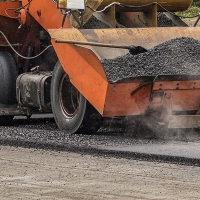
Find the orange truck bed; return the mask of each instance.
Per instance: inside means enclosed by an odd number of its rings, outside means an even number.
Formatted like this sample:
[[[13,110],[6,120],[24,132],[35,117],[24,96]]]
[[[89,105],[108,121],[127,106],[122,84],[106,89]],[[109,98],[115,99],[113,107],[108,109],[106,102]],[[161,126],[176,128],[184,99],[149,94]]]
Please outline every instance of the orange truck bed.
[[[168,40],[179,37],[191,37],[200,41],[200,28],[179,28],[168,28],[168,32],[165,28],[148,28],[126,29],[81,30],[73,29],[66,29],[60,30],[58,29],[48,30],[52,38],[52,43],[64,69],[69,75],[71,81],[76,87],[85,97],[102,115],[107,117],[116,116],[139,115],[145,114],[150,110],[163,112],[162,117],[163,119],[167,117],[164,111],[164,107],[166,107],[166,102],[170,104],[169,109],[173,111],[199,110],[200,94],[199,76],[165,76],[164,80],[161,76],[134,77],[116,82],[108,82],[104,68],[101,64],[100,59],[111,58],[125,54],[129,51],[125,50],[102,47],[85,46],[61,43],[57,43],[56,40],[58,39],[70,41],[82,41],[89,42],[93,41],[101,43],[106,43],[120,45],[140,45],[148,49],[149,49]]]

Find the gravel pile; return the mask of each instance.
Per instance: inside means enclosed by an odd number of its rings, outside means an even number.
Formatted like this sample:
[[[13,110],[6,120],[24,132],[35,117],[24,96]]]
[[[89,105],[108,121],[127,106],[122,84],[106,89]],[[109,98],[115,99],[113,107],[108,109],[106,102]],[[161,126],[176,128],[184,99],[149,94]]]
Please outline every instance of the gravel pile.
[[[181,37],[183,38],[178,38],[168,41],[157,46],[147,52],[140,54],[134,56],[129,53],[123,56],[120,56],[113,59],[105,59],[101,61],[103,66],[109,82],[115,82],[126,78],[143,76],[166,75],[193,75],[200,74],[200,61],[199,57],[200,49],[200,41],[191,38]]]
[[[157,19],[158,21],[158,27],[172,27],[176,26],[172,21],[171,19],[167,18],[167,16],[163,13],[158,13]]]
[[[106,24],[97,19],[97,18],[93,16],[84,24],[83,28],[86,29],[101,29],[108,28],[110,27]]]

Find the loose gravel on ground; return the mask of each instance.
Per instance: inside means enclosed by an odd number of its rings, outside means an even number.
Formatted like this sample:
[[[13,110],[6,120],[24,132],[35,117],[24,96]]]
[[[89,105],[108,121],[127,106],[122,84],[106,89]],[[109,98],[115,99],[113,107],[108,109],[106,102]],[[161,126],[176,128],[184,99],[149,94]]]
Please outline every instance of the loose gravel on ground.
[[[52,119],[45,119],[41,120],[37,119],[26,120],[22,119],[20,120],[14,120],[13,126],[8,126],[0,127],[0,145],[7,145],[19,147],[34,148],[45,149],[49,149],[59,151],[63,151],[107,157],[125,158],[157,162],[165,162],[189,165],[193,165],[200,166],[200,162],[199,159],[164,155],[156,155],[144,153],[138,153],[134,151],[133,152],[117,150],[118,149],[112,150],[108,149],[113,147],[116,148],[129,147],[137,145],[141,146],[158,144],[160,145],[165,143],[164,141],[148,140],[141,138],[136,139],[129,129],[129,131],[127,134],[124,129],[119,126],[119,122],[113,121],[107,121],[103,126],[101,131],[96,133],[80,134],[65,134],[59,131],[55,123]],[[149,130],[146,130],[139,135],[144,136],[146,131],[148,135]]]
[[[171,27],[176,26],[172,21],[172,20],[167,17],[164,13],[160,12],[160,14],[159,12],[157,17],[158,23],[158,27]]]

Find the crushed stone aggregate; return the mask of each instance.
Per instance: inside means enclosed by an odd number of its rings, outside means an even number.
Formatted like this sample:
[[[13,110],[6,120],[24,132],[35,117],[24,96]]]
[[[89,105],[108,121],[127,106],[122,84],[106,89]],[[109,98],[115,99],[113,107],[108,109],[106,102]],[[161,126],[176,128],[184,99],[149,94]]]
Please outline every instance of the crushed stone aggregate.
[[[147,52],[136,55],[132,55],[129,53],[125,55],[117,57],[113,59],[108,59],[100,60],[103,66],[109,82],[115,82],[127,78],[142,76],[170,75],[195,75],[200,74],[200,61],[199,57],[200,51],[200,41],[193,39],[194,38],[180,37],[182,38],[177,38],[170,40],[158,45],[151,49]]]
[[[59,151],[65,151],[98,156],[109,157],[123,158],[132,159],[136,159],[155,162],[166,162],[179,164],[200,166],[200,160],[182,157],[171,156],[161,155],[155,155],[143,153],[131,152],[116,151],[103,149],[99,149],[98,146],[102,145],[106,147],[118,147],[139,144],[139,145],[154,144],[161,144],[166,142],[154,140],[137,139],[128,134],[128,136],[121,134],[122,132],[125,134],[122,130],[117,131],[119,126],[115,126],[120,122],[115,123],[115,121],[106,122],[105,126],[102,128],[107,130],[106,131],[102,130],[98,133],[82,134],[65,134],[58,129],[53,119],[51,120],[47,119],[41,120],[29,120],[28,122],[25,120],[14,120],[13,126],[0,126],[0,145],[8,145],[12,146],[30,148],[49,149]],[[109,127],[105,128],[109,123],[110,125],[110,131]]]
[[[86,29],[101,29],[108,28],[110,27],[106,24],[97,19],[96,17],[92,16],[91,17],[84,25],[83,28]]]
[[[172,21],[172,20],[167,17],[164,13],[160,12],[159,12],[157,16],[158,23],[158,27],[172,27],[176,26]]]

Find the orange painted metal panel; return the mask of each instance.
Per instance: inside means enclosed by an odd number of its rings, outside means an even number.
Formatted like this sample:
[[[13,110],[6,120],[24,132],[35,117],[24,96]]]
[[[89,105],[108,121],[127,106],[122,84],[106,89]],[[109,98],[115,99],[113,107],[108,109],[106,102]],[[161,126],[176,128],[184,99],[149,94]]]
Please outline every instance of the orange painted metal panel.
[[[172,95],[172,111],[182,111],[195,110],[199,110],[200,104],[200,80],[186,80],[184,81],[159,81],[154,83],[153,88],[152,90],[155,91],[164,91],[164,92]],[[151,107],[152,109],[152,104]]]
[[[79,90],[96,109],[102,114],[104,109],[104,104],[106,96],[107,89],[108,83],[103,69],[99,60],[91,50],[80,47],[74,45],[55,43],[53,39],[52,42],[62,66],[66,73],[69,75],[71,83]]]
[[[16,11],[14,10],[20,7],[21,7],[21,2],[17,1],[13,2],[0,2],[0,15],[3,16],[11,18],[15,18],[18,17],[18,13],[14,12]]]
[[[200,81],[198,80],[193,80],[189,81],[169,81],[171,82],[167,81],[155,82],[154,85],[153,89],[156,90],[164,90],[168,89],[167,90],[171,89],[174,90],[178,89],[182,90],[200,88]]]
[[[175,90],[167,91],[165,92],[171,93],[173,98],[172,105],[172,110],[175,111],[180,111],[195,110],[199,110],[200,106],[200,90],[198,89],[192,89],[190,90]]]
[[[200,106],[200,90],[198,89],[192,89],[190,90],[162,90],[160,91],[164,91],[165,94],[170,94],[171,96],[172,101],[171,110],[174,111],[184,111],[199,110]],[[152,102],[150,101],[149,105],[149,109],[153,110],[154,111],[161,111],[163,106],[163,101],[157,102],[159,103]]]
[[[53,3],[53,1],[46,0],[42,0],[38,1],[34,0],[25,8],[28,8],[28,10],[27,10],[32,16],[44,29],[61,28],[63,17],[65,15],[61,14],[61,13],[57,7],[57,5]],[[70,28],[71,26],[71,25],[67,17],[66,19],[63,27],[66,28]],[[23,7],[25,5],[30,1],[28,0],[23,0],[22,3]]]
[[[148,107],[151,91],[151,84],[147,86],[141,87],[136,93],[137,88],[141,86],[141,84],[138,80],[138,82],[127,83],[123,83],[109,84],[106,98],[105,107],[104,111],[103,116],[109,117],[110,116],[121,116],[134,115],[138,115],[145,114],[146,111]]]

